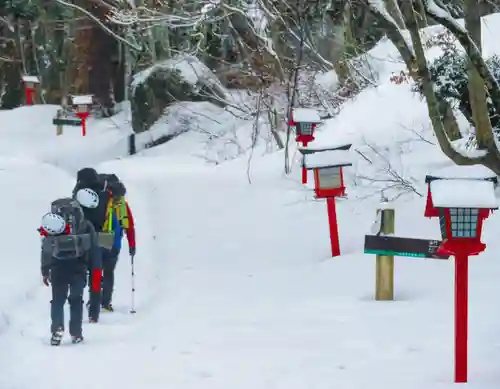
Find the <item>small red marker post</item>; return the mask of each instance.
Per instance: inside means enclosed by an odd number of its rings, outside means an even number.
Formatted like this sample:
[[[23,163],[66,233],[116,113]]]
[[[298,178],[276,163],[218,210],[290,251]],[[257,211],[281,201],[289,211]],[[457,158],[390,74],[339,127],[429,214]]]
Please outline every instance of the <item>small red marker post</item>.
[[[89,116],[93,103],[93,95],[82,95],[80,96],[72,96],[72,104],[76,111],[76,116],[81,119],[82,131],[82,136],[86,136],[86,120]]]
[[[39,78],[36,76],[28,76],[26,75],[22,77],[22,80],[24,84],[25,92],[25,101],[26,105],[33,105],[34,101],[33,96],[35,92],[36,88],[36,87],[40,82]]]
[[[453,255],[455,259],[455,383],[466,383],[468,379],[468,264],[469,256],[477,255],[486,249],[486,245],[480,241],[481,237],[483,222],[490,214],[491,210],[498,208],[496,201],[494,188],[497,183],[496,175],[487,168],[472,166],[461,166],[447,169],[440,174],[426,176],[426,182],[429,186],[425,212],[425,217],[439,217],[443,241],[436,253],[443,255]],[[480,178],[464,178],[464,177],[478,177]]]
[[[340,255],[340,249],[337,217],[336,210],[335,197],[341,196],[345,196],[345,188],[343,176],[343,167],[348,166],[352,166],[350,153],[346,150],[334,149],[330,149],[322,152],[308,153],[304,155],[304,167],[309,170],[313,170],[314,174],[315,189],[315,193],[318,198],[326,198],[329,224],[329,228],[332,258]]]

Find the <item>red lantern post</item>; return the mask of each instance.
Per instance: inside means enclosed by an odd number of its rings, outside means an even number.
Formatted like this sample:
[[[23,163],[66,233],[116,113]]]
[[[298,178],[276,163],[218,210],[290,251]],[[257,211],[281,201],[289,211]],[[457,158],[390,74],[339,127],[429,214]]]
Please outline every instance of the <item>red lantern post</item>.
[[[36,76],[28,76],[26,75],[22,77],[22,80],[24,84],[25,92],[25,99],[26,105],[33,105],[33,96],[35,92],[36,88],[36,87],[40,82],[39,78]]]
[[[290,115],[289,122],[290,125],[295,127],[296,133],[296,142],[301,142],[304,148],[315,139],[314,134],[316,126],[322,122],[317,110],[306,108],[292,108]],[[307,184],[307,169],[302,166],[302,183]]]
[[[438,250],[438,254],[455,256],[455,383],[467,383],[468,315],[468,256],[477,255],[485,250],[486,245],[480,241],[483,223],[493,209],[498,209],[494,189],[497,179],[494,173],[485,168],[471,167],[454,167],[454,169],[448,169],[441,174],[425,177],[429,187],[425,215],[431,217],[439,217],[443,241]],[[474,176],[480,178],[469,178]]]
[[[314,171],[315,189],[316,196],[319,198],[326,198],[329,224],[332,257],[340,256],[340,246],[336,210],[335,197],[341,196],[345,196],[345,186],[343,174],[343,167],[348,166],[352,166],[350,153],[345,150],[336,149],[318,153],[304,154],[304,168]]]
[[[72,104],[76,111],[76,116],[81,119],[82,131],[82,136],[86,136],[86,120],[89,116],[93,103],[93,95],[82,95],[80,96],[72,96]]]

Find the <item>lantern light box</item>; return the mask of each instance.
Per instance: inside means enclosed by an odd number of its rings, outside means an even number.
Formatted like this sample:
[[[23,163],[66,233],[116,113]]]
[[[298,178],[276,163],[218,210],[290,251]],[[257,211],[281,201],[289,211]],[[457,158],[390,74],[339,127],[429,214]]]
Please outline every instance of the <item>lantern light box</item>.
[[[40,83],[40,81],[38,77],[36,76],[23,76],[22,79],[25,84],[27,88],[35,88],[36,85]]]
[[[22,77],[22,80],[24,84],[25,92],[26,104],[28,105],[32,105],[33,103],[33,96],[36,86],[41,83],[40,82],[39,78],[36,76],[30,76],[26,75]]]
[[[341,144],[343,145],[327,146],[320,146],[314,147],[316,146],[306,147],[299,147],[298,150],[302,155],[302,183],[307,185],[307,170],[305,166],[305,156],[311,154],[337,150],[346,151],[351,148],[352,144]]]
[[[71,101],[72,101],[72,105],[76,107],[79,113],[80,112],[88,112],[90,108],[93,104],[93,95],[81,95],[77,96],[72,96]]]
[[[81,119],[82,129],[82,136],[86,136],[86,120],[89,116],[93,103],[93,95],[80,95],[76,96],[71,97],[72,104],[76,110],[76,116]]]
[[[296,130],[296,142],[302,142],[303,146],[306,147],[308,143],[314,140],[314,131],[316,126],[322,122],[322,121],[317,110],[308,108],[293,108],[291,111],[290,125],[295,126]]]
[[[340,196],[345,196],[345,188],[343,176],[343,167],[348,166],[352,166],[352,157],[348,150],[328,150],[330,151],[325,151],[314,153],[304,155],[304,167],[308,170],[314,170],[315,188],[316,195],[320,198]]]

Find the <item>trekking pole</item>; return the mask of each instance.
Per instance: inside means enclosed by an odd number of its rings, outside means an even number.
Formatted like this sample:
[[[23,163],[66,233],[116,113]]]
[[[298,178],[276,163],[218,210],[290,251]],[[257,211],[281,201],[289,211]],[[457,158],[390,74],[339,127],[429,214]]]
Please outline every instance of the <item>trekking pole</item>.
[[[131,308],[130,312],[131,314],[135,314],[136,313],[135,306],[135,280],[134,261],[134,255],[132,255],[130,256],[131,260]]]

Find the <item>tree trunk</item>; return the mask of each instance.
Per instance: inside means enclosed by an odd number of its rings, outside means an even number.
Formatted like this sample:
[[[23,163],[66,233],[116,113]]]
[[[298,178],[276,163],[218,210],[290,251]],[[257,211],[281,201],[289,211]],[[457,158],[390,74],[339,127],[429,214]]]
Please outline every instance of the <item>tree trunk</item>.
[[[384,0],[385,5],[388,12],[392,17],[400,29],[404,29],[406,28],[401,10],[398,5],[397,0]]]
[[[494,144],[494,136],[492,131],[486,99],[485,83],[483,79],[469,60],[468,71],[468,82],[469,96],[472,112],[473,121],[475,125],[477,144],[479,149],[490,149]],[[465,24],[470,36],[475,43],[480,53],[481,51],[481,22],[479,5],[477,0],[465,0],[464,4],[465,18]]]

